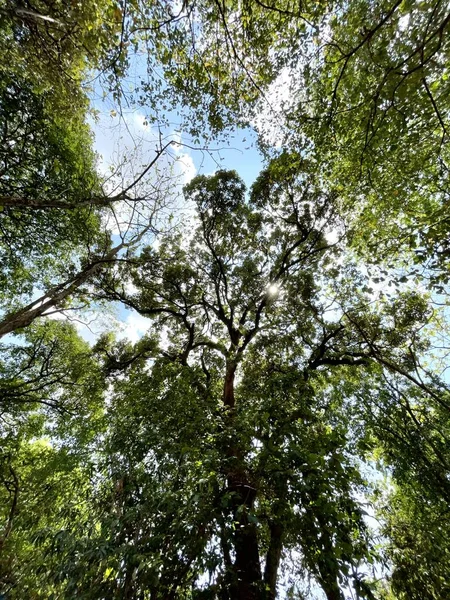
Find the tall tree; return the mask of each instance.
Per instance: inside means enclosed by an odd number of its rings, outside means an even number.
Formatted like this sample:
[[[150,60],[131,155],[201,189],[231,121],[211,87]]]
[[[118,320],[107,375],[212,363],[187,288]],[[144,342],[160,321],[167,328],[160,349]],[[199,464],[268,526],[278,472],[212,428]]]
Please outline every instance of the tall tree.
[[[401,325],[398,319],[407,301],[419,308],[421,299],[407,296],[387,303],[384,315],[370,309],[370,295],[352,268],[339,267],[336,253],[340,243],[327,241],[327,228],[339,228],[335,196],[322,192],[316,177],[306,169],[301,176],[293,165],[299,157],[283,158],[261,174],[247,200],[242,182],[234,172],[219,172],[213,177],[197,177],[186,188],[186,195],[197,204],[199,225],[194,238],[167,237],[158,250],[145,250],[132,268],[104,280],[104,297],[119,301],[156,320],[157,328],[168,333],[167,346],[147,374],[137,367],[137,389],[122,381],[119,404],[126,406],[127,398],[156,397],[152,402],[176,404],[180,385],[191,387],[190,413],[199,432],[198,441],[175,432],[180,426],[178,418],[161,425],[158,444],[175,435],[177,448],[160,452],[152,442],[146,451],[156,452],[156,465],[180,458],[178,486],[185,494],[189,488],[186,477],[195,482],[201,475],[190,475],[191,452],[205,457],[192,465],[202,470],[207,463],[209,488],[194,495],[208,503],[207,515],[199,508],[204,521],[187,527],[196,538],[175,547],[184,557],[174,583],[170,563],[165,562],[154,597],[176,597],[184,585],[202,571],[201,557],[209,550],[215,535],[220,542],[211,590],[231,598],[274,597],[281,557],[289,546],[301,553],[305,567],[318,581],[329,599],[341,599],[340,581],[356,576],[357,562],[370,552],[360,509],[350,491],[363,483],[355,464],[348,461],[346,435],[350,424],[341,413],[343,402],[356,394],[351,384],[337,385],[349,375],[361,383],[361,368],[367,378],[386,370],[419,385],[410,356],[412,348],[419,350],[419,331],[427,319],[426,304]],[[124,279],[130,276],[137,293],[127,294]],[[433,382],[423,383],[424,392],[433,397]],[[340,287],[330,296],[327,287],[338,279]],[[146,434],[146,425],[138,406],[136,416]],[[197,532],[202,531],[202,545],[190,550],[190,544],[200,543]],[[172,543],[180,544],[176,530]],[[395,315],[395,328],[389,321]]]

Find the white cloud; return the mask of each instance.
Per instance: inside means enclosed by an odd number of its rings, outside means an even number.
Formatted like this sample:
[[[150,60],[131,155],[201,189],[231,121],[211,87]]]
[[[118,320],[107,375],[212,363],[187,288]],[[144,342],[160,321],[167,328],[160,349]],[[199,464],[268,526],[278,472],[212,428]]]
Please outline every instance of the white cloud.
[[[137,287],[135,286],[133,282],[128,280],[124,285],[124,288],[127,296],[131,296],[135,294],[139,291]]]
[[[127,311],[126,315],[122,312],[121,316],[117,317],[110,313],[99,310],[87,312],[76,314],[68,311],[51,314],[46,318],[57,320],[65,320],[71,322],[76,328],[79,335],[91,345],[95,344],[98,339],[103,333],[114,332],[118,340],[126,339],[132,343],[136,343],[147,332],[151,325],[152,321],[133,310]]]
[[[131,311],[126,317],[125,321],[120,322],[121,326],[121,330],[118,335],[118,339],[126,339],[133,343],[138,342],[141,337],[147,332],[151,325],[151,320],[141,315],[135,311]]]
[[[126,120],[130,127],[137,130],[139,132],[148,134],[152,130],[145,115],[137,111],[137,112],[132,113],[131,119],[126,117]]]
[[[189,183],[195,176],[197,172],[192,156],[186,152],[180,154],[179,152],[175,167],[177,171],[179,171],[182,177],[183,184]]]
[[[175,163],[175,170],[182,175],[183,183],[184,184],[188,183],[197,173],[197,168],[196,168],[192,157],[187,148],[183,144],[183,137],[181,131],[177,130],[173,130],[169,137],[175,141],[171,148],[176,158]]]

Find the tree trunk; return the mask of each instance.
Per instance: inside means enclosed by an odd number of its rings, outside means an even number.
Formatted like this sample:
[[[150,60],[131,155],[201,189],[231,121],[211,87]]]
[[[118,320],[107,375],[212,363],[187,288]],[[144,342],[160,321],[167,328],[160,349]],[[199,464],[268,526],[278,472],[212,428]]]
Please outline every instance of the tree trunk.
[[[23,308],[13,313],[6,315],[0,323],[0,337],[19,329],[29,326],[36,318],[43,316],[50,309],[56,307],[66,299],[91,277],[101,270],[102,266],[101,262],[98,262],[93,265],[91,265],[79,273],[73,278],[51,289],[39,298]]]
[[[224,406],[229,409],[233,409],[235,405],[234,384],[235,376],[237,365],[235,361],[228,361],[227,359],[225,379],[224,383],[223,400]]]
[[[330,579],[326,581],[322,580],[320,582],[322,588],[325,593],[328,600],[343,600],[343,597],[338,585],[337,580],[333,581]]]
[[[319,515],[318,519],[322,529],[323,555],[320,556],[317,563],[320,575],[319,582],[328,600],[342,600],[344,598],[339,586],[339,569],[336,560],[330,560],[330,558],[334,557],[334,550],[332,542],[326,530],[326,525],[320,515]]]
[[[243,452],[233,434],[226,448],[227,464],[226,474],[228,485],[228,492],[231,492],[232,499],[231,503],[233,519],[235,526],[235,533],[231,541],[235,555],[235,560],[231,568],[231,599],[236,600],[257,600],[261,599],[262,578],[259,555],[259,548],[256,524],[249,521],[249,514],[253,509],[257,491],[244,466],[242,458]],[[235,404],[234,383],[237,364],[235,360],[227,361],[224,385],[223,400],[224,406],[230,411],[228,415],[230,431],[234,433],[234,421],[236,417],[234,413]]]
[[[276,587],[278,570],[281,558],[282,545],[283,541],[283,528],[279,523],[271,522],[269,526],[270,528],[270,543],[266,558],[266,562],[264,576],[264,581],[267,591],[266,596],[267,600],[274,600],[276,596]]]
[[[236,593],[236,600],[257,600],[261,597],[262,579],[259,555],[259,548],[256,524],[249,521],[249,514],[253,509],[256,493],[256,489],[249,484],[247,475],[243,472],[239,474],[235,473],[230,475],[228,488],[233,494],[233,515],[236,529],[233,541],[235,559],[233,570]]]
[[[112,263],[122,250],[140,241],[145,234],[151,227],[147,226],[136,236],[129,242],[123,242],[110,250],[96,260],[92,262],[70,279],[52,288],[39,298],[21,309],[6,315],[0,322],[0,338],[5,335],[14,331],[28,326],[37,318],[44,316],[49,309],[57,308],[59,304],[69,297],[86,282],[97,274],[101,272],[105,265]]]

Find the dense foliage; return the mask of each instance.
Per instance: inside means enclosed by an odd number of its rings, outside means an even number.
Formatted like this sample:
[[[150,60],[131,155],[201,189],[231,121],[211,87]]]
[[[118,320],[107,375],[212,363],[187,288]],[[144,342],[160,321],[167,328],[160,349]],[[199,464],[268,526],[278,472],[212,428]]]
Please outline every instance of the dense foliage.
[[[0,39],[5,50],[0,61],[0,466],[0,597],[9,599],[270,600],[277,598],[442,600],[449,595],[450,391],[447,381],[448,185],[448,73],[450,14],[442,1],[380,1],[306,2],[248,0],[16,2],[0,1]],[[224,168],[191,179],[177,199],[172,174],[163,162],[176,139],[166,135],[177,118],[183,142],[194,148],[230,136],[239,125],[256,130],[266,164],[248,190],[240,173]],[[121,157],[109,178],[99,166],[89,122],[92,101],[99,94],[113,104],[112,114],[127,123],[123,107],[138,107],[158,134],[155,148],[142,165],[133,153]],[[111,311],[111,326],[90,345],[81,338],[75,325],[87,306],[93,313]],[[112,317],[113,309],[148,318],[148,331],[134,343],[122,337]]]

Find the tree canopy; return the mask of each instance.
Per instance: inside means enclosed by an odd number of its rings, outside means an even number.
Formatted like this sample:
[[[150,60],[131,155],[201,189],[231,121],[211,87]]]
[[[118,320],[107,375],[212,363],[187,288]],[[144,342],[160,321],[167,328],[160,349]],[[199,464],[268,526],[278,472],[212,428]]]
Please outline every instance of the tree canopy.
[[[236,600],[314,599],[442,600],[449,595],[450,393],[448,382],[448,64],[450,13],[442,1],[323,2],[199,0],[187,2],[8,2],[0,2],[0,37],[5,48],[0,64],[0,466],[0,597],[9,599]],[[110,113],[128,127],[127,110],[138,110],[154,135],[152,151],[141,155],[126,148],[108,174],[93,147],[100,96],[109,103]],[[244,154],[241,171],[230,170],[213,145],[231,144],[236,129],[244,127],[255,131],[264,166],[248,187]],[[182,192],[169,163],[183,147],[213,154],[218,169],[185,180]],[[110,315],[108,327],[88,344],[78,326],[85,310]],[[147,332],[132,341],[117,326],[126,313],[147,320]]]

